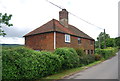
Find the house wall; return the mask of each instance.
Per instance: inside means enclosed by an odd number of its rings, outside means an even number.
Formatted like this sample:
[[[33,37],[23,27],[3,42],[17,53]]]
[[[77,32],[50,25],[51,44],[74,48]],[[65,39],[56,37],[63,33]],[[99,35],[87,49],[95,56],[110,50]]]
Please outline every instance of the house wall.
[[[29,36],[25,37],[25,44],[26,46],[35,50],[44,50],[53,51],[54,49],[54,32],[50,32],[52,33],[46,33],[37,35]],[[89,51],[93,50],[94,53],[94,43],[92,46],[90,43],[91,40],[89,39],[81,38],[81,42],[82,43],[78,44],[78,37],[72,36],[70,36],[71,40],[71,42],[70,43],[66,43],[65,40],[65,34],[56,32],[56,38],[55,36],[56,40],[56,43],[55,41],[56,47],[56,48],[65,47],[79,48],[83,48],[85,50],[86,54],[88,54],[88,50],[91,50]]]
[[[26,46],[35,50],[49,50],[50,51],[54,49],[53,44],[54,43],[53,40],[54,39],[53,36],[54,33],[52,31],[51,33],[47,33],[36,35],[29,36],[25,37],[25,44]]]
[[[56,48],[65,47],[79,48],[83,48],[86,53],[87,54],[88,54],[88,50],[91,52],[92,49],[94,54],[94,40],[87,39],[83,38],[81,38],[81,42],[82,43],[78,44],[78,37],[72,36],[70,36],[71,40],[71,42],[70,43],[66,43],[65,40],[65,34],[61,33],[58,33],[57,31],[56,36]],[[93,41],[93,44],[91,45],[90,41]]]

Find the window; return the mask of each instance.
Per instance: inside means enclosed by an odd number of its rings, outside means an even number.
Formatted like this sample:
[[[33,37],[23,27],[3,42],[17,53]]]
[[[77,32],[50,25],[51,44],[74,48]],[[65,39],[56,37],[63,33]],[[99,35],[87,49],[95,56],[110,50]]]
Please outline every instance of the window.
[[[90,43],[92,46],[94,42],[91,40],[90,39]]]
[[[81,44],[81,40],[82,39],[78,38],[78,44]]]
[[[71,43],[70,42],[70,35],[66,34],[65,35],[65,42]]]
[[[88,54],[90,54],[90,50],[88,50]]]
[[[93,54],[93,50],[91,50],[91,54]]]

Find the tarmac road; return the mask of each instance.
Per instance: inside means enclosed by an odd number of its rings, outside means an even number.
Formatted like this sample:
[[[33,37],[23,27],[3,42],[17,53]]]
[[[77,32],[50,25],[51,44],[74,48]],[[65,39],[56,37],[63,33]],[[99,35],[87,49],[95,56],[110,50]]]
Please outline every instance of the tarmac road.
[[[118,54],[112,58],[101,63],[97,65],[92,67],[80,72],[75,74],[71,76],[66,77],[63,79],[118,79]]]

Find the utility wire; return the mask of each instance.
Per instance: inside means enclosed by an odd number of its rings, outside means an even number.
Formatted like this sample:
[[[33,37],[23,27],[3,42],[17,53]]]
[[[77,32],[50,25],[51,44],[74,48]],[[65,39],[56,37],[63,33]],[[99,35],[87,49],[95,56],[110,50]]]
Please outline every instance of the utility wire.
[[[75,17],[87,23],[88,24],[89,24],[98,28],[104,30],[104,29],[94,24],[92,24],[92,23],[85,20],[72,13],[71,12],[67,12],[69,13]],[[61,9],[66,9],[62,7],[55,4],[54,3],[47,0],[46,1],[55,6]]]
[[[91,25],[103,30],[103,28],[96,26],[96,25],[89,22],[81,18],[76,15],[72,14],[74,13],[69,12],[70,14],[79,19]]]
[[[61,7],[47,0],[46,1],[57,7],[61,9],[65,9]]]

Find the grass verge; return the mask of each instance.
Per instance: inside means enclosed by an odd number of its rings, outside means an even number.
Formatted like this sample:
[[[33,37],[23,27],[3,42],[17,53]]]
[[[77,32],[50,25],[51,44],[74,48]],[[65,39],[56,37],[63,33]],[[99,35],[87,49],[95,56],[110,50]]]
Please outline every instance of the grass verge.
[[[90,64],[82,67],[79,67],[67,70],[62,71],[56,74],[45,77],[41,78],[44,80],[48,80],[47,79],[50,81],[62,79],[65,77],[72,75],[76,73],[84,70],[88,68],[98,64],[102,62],[103,61],[97,61],[95,62]],[[42,80],[38,80],[36,81],[40,81]]]

